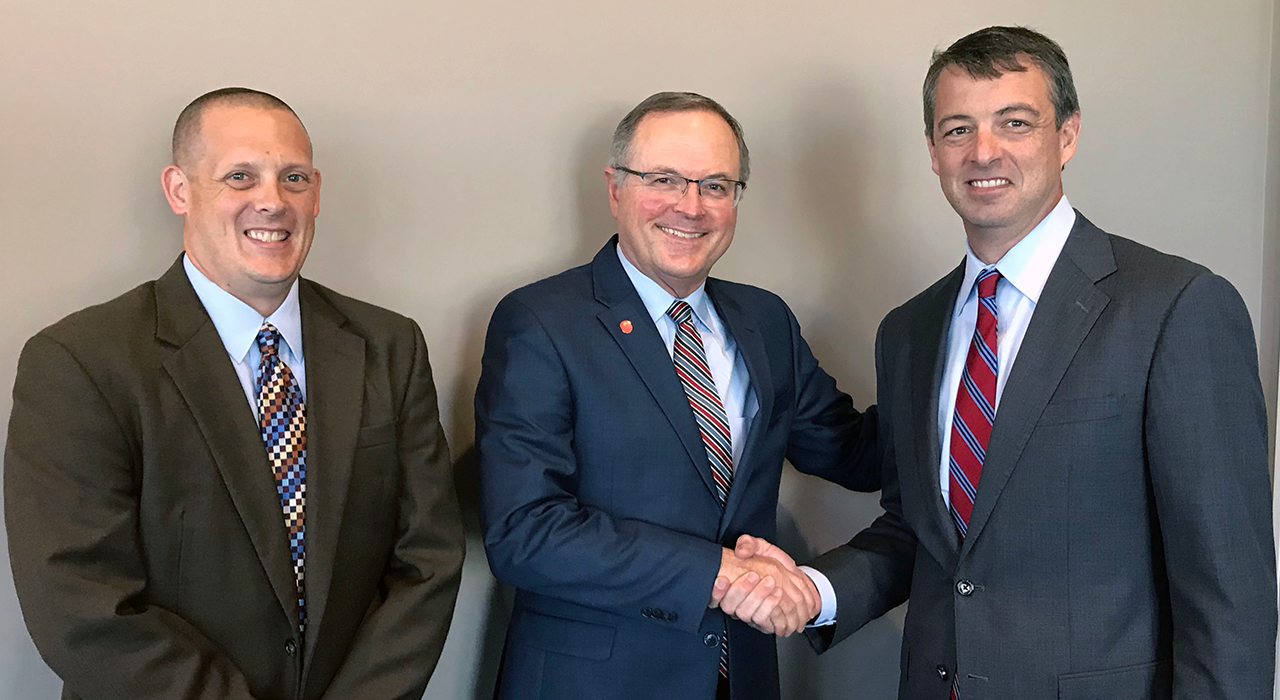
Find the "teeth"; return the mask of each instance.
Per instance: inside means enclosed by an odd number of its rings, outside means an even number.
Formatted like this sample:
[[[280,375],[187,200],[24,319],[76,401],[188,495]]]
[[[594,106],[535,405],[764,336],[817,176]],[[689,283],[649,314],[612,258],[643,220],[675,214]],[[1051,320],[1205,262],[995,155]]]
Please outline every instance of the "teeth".
[[[247,236],[255,240],[266,242],[276,242],[285,240],[288,235],[288,231],[253,229],[245,231]]]
[[[995,178],[997,179],[977,180],[971,181],[970,184],[976,187],[983,188],[988,188],[1007,184],[1011,184],[1009,180],[1002,178]]]
[[[658,226],[659,229],[666,233],[680,238],[691,239],[699,238],[706,234],[699,232],[685,232],[662,226]]]

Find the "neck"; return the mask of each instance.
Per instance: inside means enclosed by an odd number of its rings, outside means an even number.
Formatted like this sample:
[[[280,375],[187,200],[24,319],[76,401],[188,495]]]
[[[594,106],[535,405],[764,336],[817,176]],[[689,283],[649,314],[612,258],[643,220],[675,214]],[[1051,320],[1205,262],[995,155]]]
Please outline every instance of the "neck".
[[[997,262],[1023,239],[1051,213],[1064,196],[1059,186],[1057,192],[1029,223],[1025,222],[1009,226],[999,227],[984,227],[965,221],[964,226],[968,243],[975,256],[987,266]]]
[[[249,282],[239,285],[217,280],[187,249],[186,256],[202,275],[217,286],[252,308],[264,318],[269,316],[277,310],[288,296],[296,276],[280,283],[264,284]]]

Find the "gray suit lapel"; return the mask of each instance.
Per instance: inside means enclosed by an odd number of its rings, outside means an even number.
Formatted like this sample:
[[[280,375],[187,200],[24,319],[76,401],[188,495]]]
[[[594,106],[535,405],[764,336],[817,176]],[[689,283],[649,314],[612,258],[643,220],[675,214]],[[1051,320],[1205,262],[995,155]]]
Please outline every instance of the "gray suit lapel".
[[[178,348],[161,364],[174,381],[203,436],[282,608],[293,617],[297,617],[297,593],[287,535],[277,491],[258,427],[220,337],[191,286],[179,259],[156,283],[157,338]]]
[[[1109,297],[1094,286],[1096,282],[1116,270],[1110,243],[1106,236],[1077,212],[1076,223],[1044,287],[1003,392],[990,438],[962,555],[971,549],[980,535],[1013,471],[1042,412],[1055,391],[1080,346],[1109,301]]]
[[[596,298],[607,307],[596,316],[618,344],[648,389],[679,438],[699,476],[713,495],[716,491],[702,439],[687,399],[663,340],[617,258],[615,237],[597,255],[591,264]],[[623,331],[624,321],[629,324],[630,332]]]
[[[306,593],[308,604],[307,661],[314,652],[316,635],[322,627],[336,566],[336,559],[363,409],[365,382],[365,342],[362,338],[344,329],[346,318],[319,296],[309,282],[301,280],[299,291],[307,381],[307,424]]]
[[[741,457],[734,466],[734,477],[720,528],[722,537],[738,505],[749,489],[743,487],[753,475],[752,460],[758,442],[761,438],[765,419],[772,414],[773,398],[773,384],[762,335],[755,318],[745,312],[742,308],[715,279],[707,279],[706,289],[727,329],[732,336],[747,369],[750,385],[757,398],[758,409],[747,429]]]
[[[918,315],[912,319],[910,350],[911,402],[907,426],[915,427],[914,464],[909,465],[901,456],[897,460],[901,478],[908,478],[900,472],[907,471],[913,474],[927,502],[928,518],[923,529],[917,532],[917,538],[944,564],[955,559],[959,552],[959,539],[948,509],[941,495],[940,473],[941,441],[937,426],[940,400],[952,400],[952,397],[940,397],[942,376],[945,366],[948,339],[958,292],[964,277],[965,266],[963,262],[933,287],[929,296],[920,300],[922,307]]]

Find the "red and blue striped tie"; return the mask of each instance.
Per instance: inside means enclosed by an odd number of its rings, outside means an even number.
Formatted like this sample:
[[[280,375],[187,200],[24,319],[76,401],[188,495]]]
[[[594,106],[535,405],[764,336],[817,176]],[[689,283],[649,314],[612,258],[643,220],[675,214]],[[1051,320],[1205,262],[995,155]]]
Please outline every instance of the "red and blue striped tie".
[[[983,271],[977,278],[978,302],[976,326],[957,391],[950,440],[949,497],[951,514],[962,540],[966,535],[995,415],[997,377],[998,373],[997,328],[998,311],[995,298],[997,284],[1002,275],[992,269]]]
[[[977,278],[978,306],[975,330],[957,392],[950,440],[949,485],[950,510],[961,540],[965,537],[995,416],[998,364],[996,287],[1001,276],[995,269],[981,272]],[[958,685],[953,682],[950,700],[959,700]]]
[[[694,324],[692,309],[688,303],[676,299],[666,312],[678,325],[673,347],[673,360],[701,434],[716,488],[716,495],[721,508],[725,507],[733,475],[733,463],[730,431],[726,413],[710,372],[701,338]],[[721,639],[720,674],[728,678],[727,633]]]

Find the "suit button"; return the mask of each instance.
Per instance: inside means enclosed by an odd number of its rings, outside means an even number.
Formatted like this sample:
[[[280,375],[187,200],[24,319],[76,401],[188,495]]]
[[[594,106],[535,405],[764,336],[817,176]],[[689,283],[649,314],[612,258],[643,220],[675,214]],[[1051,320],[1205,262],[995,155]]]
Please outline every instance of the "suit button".
[[[678,617],[677,613],[673,611],[665,612],[665,619],[669,622],[673,622],[677,621]]]
[[[720,641],[718,636],[714,633],[709,632],[704,635],[703,640],[704,645],[708,647],[714,647],[718,646]]]
[[[968,597],[974,592],[975,586],[971,581],[965,579],[960,581],[956,585],[956,590],[959,595],[964,597]]]
[[[937,665],[936,669],[939,676],[942,681],[947,681],[949,674],[947,668],[943,665]]]
[[[640,611],[643,617],[650,618],[653,616],[653,612],[651,608],[645,608]]]
[[[285,644],[285,651],[287,655],[292,656],[296,655],[297,648],[296,644],[294,640],[288,640]]]

